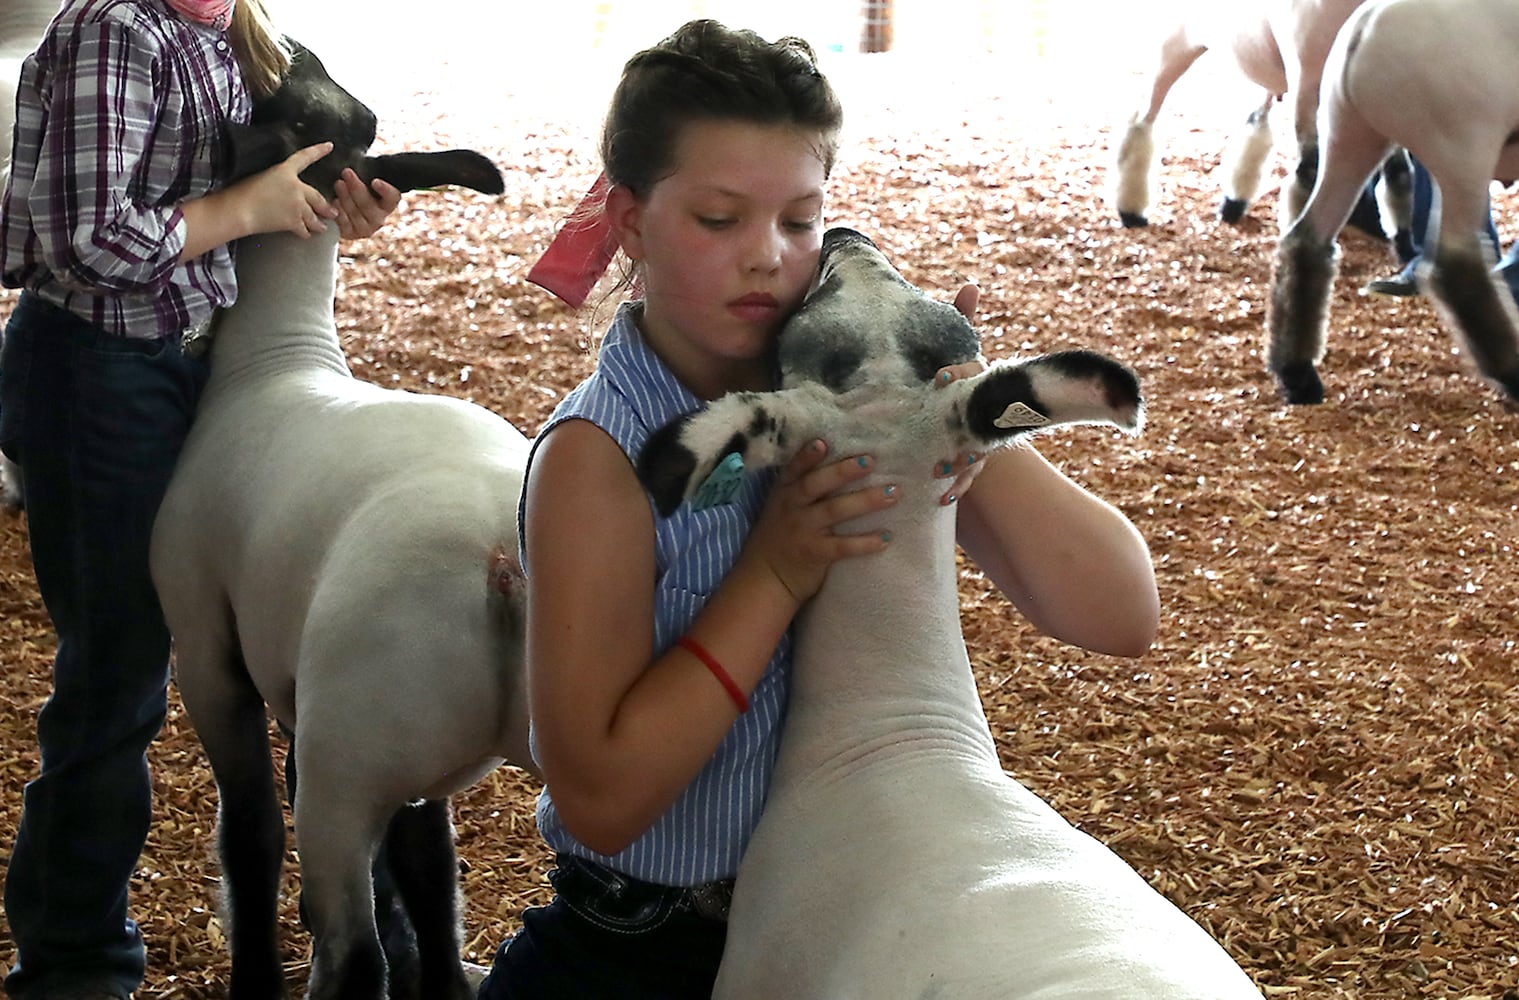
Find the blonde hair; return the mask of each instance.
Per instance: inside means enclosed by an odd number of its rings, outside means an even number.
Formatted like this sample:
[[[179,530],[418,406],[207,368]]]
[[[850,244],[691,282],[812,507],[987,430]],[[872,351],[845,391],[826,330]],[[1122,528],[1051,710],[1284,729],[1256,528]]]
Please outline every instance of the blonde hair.
[[[274,29],[272,21],[261,0],[236,0],[229,35],[242,74],[254,100],[269,96],[276,90],[289,67],[291,55],[282,38]]]

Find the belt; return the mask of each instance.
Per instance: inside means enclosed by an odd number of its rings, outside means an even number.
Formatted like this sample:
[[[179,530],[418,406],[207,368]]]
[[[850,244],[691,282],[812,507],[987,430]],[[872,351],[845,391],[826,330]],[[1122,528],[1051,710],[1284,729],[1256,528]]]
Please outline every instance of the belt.
[[[727,922],[733,894],[734,881],[730,879],[707,883],[685,889],[685,904],[697,915],[709,919],[723,922]]]
[[[732,878],[687,887],[667,886],[646,882],[612,870],[587,859],[561,854],[556,857],[556,868],[548,874],[557,893],[572,907],[582,912],[593,912],[597,918],[631,925],[651,916],[657,911],[683,910],[709,920],[727,922],[734,884]]]

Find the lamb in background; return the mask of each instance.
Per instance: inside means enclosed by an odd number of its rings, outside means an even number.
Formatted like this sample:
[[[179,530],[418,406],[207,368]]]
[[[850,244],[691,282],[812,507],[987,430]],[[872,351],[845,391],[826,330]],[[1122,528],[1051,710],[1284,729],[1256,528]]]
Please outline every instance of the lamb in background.
[[[1260,993],[1217,943],[1107,848],[1074,827],[1001,769],[959,628],[954,508],[942,506],[927,467],[932,456],[995,448],[1037,428],[1094,421],[1135,430],[1142,416],[1134,374],[1106,357],[1078,350],[993,367],[939,389],[928,383],[937,369],[977,357],[977,336],[962,315],[907,284],[864,236],[836,228],[825,236],[819,286],[781,334],[782,391],[730,395],[656,433],[640,456],[639,473],[660,511],[672,511],[730,451],[752,467],[783,460],[808,438],[824,437],[838,454],[867,449],[877,460],[871,482],[899,484],[901,497],[894,509],[857,520],[850,529],[893,532],[883,553],[836,563],[796,624],[796,659],[786,728],[765,810],[740,867],[715,998],[766,1000],[780,992],[799,1000],[885,1000],[929,997],[1147,1000],[1259,1000]]]
[[[266,1000],[286,995],[276,933],[276,906],[285,830],[274,783],[265,706],[295,738],[294,823],[301,864],[303,905],[315,941],[308,996],[377,999],[397,995],[376,928],[371,865],[383,837],[396,887],[415,933],[420,998],[462,1000],[474,994],[462,970],[456,862],[447,799],[505,761],[530,768],[522,659],[522,601],[515,521],[528,443],[504,418],[462,400],[382,388],[351,378],[333,321],[337,226],[307,241],[286,233],[248,237],[237,245],[238,302],[221,317],[211,348],[211,379],[155,524],[151,553],[152,574],[175,642],[177,687],[214,771],[219,793],[219,841],[230,930],[233,1000]],[[327,191],[343,165],[402,189],[450,182],[500,194],[501,175],[489,161],[470,151],[361,158],[376,129],[371,112],[330,80],[314,55],[298,47],[288,81],[231,142],[241,176],[321,139],[338,139],[337,150],[303,177]]]
[[[1242,76],[1265,91],[1263,103],[1249,115],[1247,132],[1236,139],[1227,159],[1225,194],[1218,213],[1223,222],[1238,223],[1256,196],[1273,142],[1268,114],[1275,103],[1289,99],[1297,148],[1293,174],[1283,189],[1279,207],[1282,229],[1298,216],[1312,186],[1319,156],[1317,118],[1323,65],[1335,35],[1362,0],[1244,0],[1223,4],[1208,0],[1195,0],[1182,6],[1160,40],[1147,105],[1129,120],[1118,143],[1110,197],[1124,227],[1145,226],[1155,180],[1153,127],[1172,88],[1211,47],[1228,51]],[[1388,187],[1400,228],[1408,225],[1411,183],[1405,158],[1389,160]],[[1364,194],[1350,222],[1374,236],[1384,236],[1376,199]]]
[[[1354,195],[1394,144],[1403,146],[1428,168],[1437,188],[1431,218],[1438,219],[1438,238],[1421,263],[1421,286],[1428,289],[1445,323],[1455,329],[1480,374],[1511,402],[1519,402],[1519,314],[1505,285],[1492,273],[1496,251],[1485,240],[1488,188],[1492,180],[1519,178],[1519,7],[1513,0],[1371,0],[1346,24],[1329,56],[1324,85],[1325,154],[1318,180],[1301,215],[1279,242],[1267,321],[1270,338],[1268,361],[1282,395],[1291,404],[1322,403],[1324,388],[1315,366],[1324,354],[1330,296],[1338,265],[1337,234],[1353,203]]]

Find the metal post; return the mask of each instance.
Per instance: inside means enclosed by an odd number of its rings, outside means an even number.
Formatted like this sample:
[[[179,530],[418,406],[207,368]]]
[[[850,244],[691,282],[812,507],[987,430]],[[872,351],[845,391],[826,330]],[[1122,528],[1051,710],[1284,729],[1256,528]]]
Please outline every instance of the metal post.
[[[861,51],[867,53],[887,52],[892,48],[894,39],[893,0],[864,0],[863,9],[864,22],[861,43]]]

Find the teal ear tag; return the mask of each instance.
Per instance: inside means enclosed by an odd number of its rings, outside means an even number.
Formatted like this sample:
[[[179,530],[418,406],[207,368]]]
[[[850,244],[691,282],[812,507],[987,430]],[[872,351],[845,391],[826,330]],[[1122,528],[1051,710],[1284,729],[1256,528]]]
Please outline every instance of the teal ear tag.
[[[735,452],[730,452],[721,460],[699,488],[691,500],[692,510],[701,510],[731,502],[736,495],[743,480],[745,470],[741,456]]]

